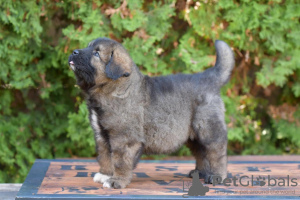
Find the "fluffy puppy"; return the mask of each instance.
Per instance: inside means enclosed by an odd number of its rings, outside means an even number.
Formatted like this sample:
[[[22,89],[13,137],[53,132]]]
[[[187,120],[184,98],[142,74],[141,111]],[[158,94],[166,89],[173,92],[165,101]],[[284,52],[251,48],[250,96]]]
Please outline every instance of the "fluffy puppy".
[[[169,153],[173,152],[185,144],[190,148],[196,160],[196,166],[192,173],[196,170],[206,183],[210,183],[213,175],[219,175],[224,179],[227,174],[227,130],[224,118],[224,105],[220,95],[220,88],[228,81],[234,65],[234,59],[232,51],[224,41],[215,41],[217,60],[215,66],[201,73],[193,74],[180,74],[157,77],[149,77],[141,74],[137,67],[123,46],[118,42],[105,38],[99,38],[89,43],[88,48],[74,50],[69,59],[69,64],[75,74],[79,86],[86,96],[86,101],[88,106],[90,122],[95,134],[96,147],[100,169],[94,178],[94,182],[102,182],[104,187],[113,188],[124,188],[129,184],[132,178],[132,171],[136,166],[142,153],[150,154]]]

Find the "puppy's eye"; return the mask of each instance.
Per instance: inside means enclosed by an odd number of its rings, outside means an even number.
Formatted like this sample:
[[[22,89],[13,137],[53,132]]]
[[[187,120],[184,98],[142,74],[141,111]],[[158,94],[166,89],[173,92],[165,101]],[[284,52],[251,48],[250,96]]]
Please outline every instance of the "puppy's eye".
[[[95,55],[93,56],[100,57],[99,52],[95,51],[97,52],[92,53]]]
[[[129,77],[130,75],[131,74],[127,72],[123,74],[123,77]]]

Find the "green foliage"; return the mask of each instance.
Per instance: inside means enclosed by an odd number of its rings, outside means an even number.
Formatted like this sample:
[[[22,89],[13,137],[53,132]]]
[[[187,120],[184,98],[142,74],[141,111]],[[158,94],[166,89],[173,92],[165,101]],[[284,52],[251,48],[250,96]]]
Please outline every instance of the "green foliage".
[[[95,0],[86,2],[79,0],[52,1],[48,0],[6,1],[0,0],[0,61],[1,65],[0,78],[0,182],[22,182],[36,158],[85,157],[95,156],[93,133],[89,125],[86,105],[79,89],[75,85],[75,78],[67,63],[68,56],[74,49],[83,48],[92,40],[99,37],[108,37],[120,41],[128,50],[132,57],[143,73],[150,75],[164,75],[174,73],[194,73],[202,71],[213,65],[215,58],[214,40],[219,39],[226,41],[234,50],[236,57],[236,65],[230,82],[222,90],[222,95],[226,108],[226,121],[228,125],[228,154],[267,154],[300,153],[300,136],[299,132],[300,120],[298,103],[300,95],[300,37],[300,27],[299,23],[300,5],[296,0],[256,1],[242,0],[192,1],[188,4],[184,1],[167,0],[163,1],[139,1]],[[175,155],[191,155],[187,147],[182,147]],[[166,155],[153,157],[160,160]]]
[[[72,141],[74,146],[82,150],[80,152],[76,152],[76,156],[81,156],[81,157],[85,156],[92,155],[95,150],[95,144],[94,135],[89,122],[88,119],[88,111],[85,102],[84,102],[79,105],[79,109],[77,113],[69,113],[68,117],[69,119],[69,125],[67,131],[68,132],[67,137],[68,138]]]

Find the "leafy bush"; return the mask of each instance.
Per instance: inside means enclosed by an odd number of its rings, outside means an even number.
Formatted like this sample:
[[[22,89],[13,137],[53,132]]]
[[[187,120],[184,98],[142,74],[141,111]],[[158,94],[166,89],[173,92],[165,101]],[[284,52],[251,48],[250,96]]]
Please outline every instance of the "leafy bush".
[[[214,40],[219,39],[226,41],[232,47],[236,57],[236,65],[230,82],[221,91],[227,110],[226,115],[229,131],[229,154],[271,154],[300,153],[300,134],[298,130],[300,125],[300,111],[298,105],[300,94],[300,29],[299,24],[300,6],[296,0],[252,1],[248,0],[190,1],[177,0],[155,1],[115,0],[97,1],[66,0],[60,1],[40,0],[16,1],[8,0],[1,2],[0,25],[0,61],[1,65],[0,76],[0,168],[0,182],[22,182],[36,158],[85,157],[95,156],[93,134],[88,122],[86,105],[67,63],[68,56],[74,49],[83,48],[93,39],[100,37],[108,37],[123,43],[143,73],[154,76],[180,72],[187,73],[200,72],[214,64],[215,57]],[[176,155],[189,155],[187,148],[183,147]]]

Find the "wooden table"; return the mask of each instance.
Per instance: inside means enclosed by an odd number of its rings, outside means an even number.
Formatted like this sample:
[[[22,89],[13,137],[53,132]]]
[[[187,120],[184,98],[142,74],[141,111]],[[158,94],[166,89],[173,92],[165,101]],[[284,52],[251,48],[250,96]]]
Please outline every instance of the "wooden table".
[[[228,177],[231,181],[228,186],[220,184],[214,186],[210,184],[202,184],[210,189],[204,196],[187,196],[188,191],[192,184],[192,179],[187,177],[190,170],[194,168],[194,161],[190,160],[180,160],[174,161],[170,160],[156,161],[142,160],[134,171],[134,175],[131,184],[124,189],[113,189],[103,188],[101,184],[93,182],[93,177],[99,168],[98,163],[94,160],[37,160],[32,167],[16,198],[17,199],[90,199],[185,199],[183,198],[193,199],[259,199],[263,198],[274,199],[300,199],[300,156],[244,156],[238,157],[229,157],[228,166]],[[236,178],[236,186],[232,181]],[[242,186],[248,183],[249,181],[249,186]],[[284,182],[285,186],[281,186]]]

